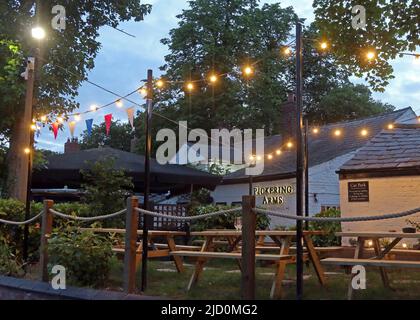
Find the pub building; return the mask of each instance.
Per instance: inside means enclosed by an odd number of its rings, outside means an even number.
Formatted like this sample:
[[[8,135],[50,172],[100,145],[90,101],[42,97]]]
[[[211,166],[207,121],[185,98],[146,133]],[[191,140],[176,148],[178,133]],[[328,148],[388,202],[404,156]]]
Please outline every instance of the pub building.
[[[342,198],[347,196],[347,187],[344,182],[346,177],[345,172],[340,173],[341,181],[337,172],[346,168],[344,165],[358,155],[360,150],[365,150],[373,138],[383,132],[394,132],[386,128],[395,127],[396,133],[403,129],[397,129],[399,124],[417,123],[416,113],[409,107],[388,113],[357,120],[347,121],[316,127],[310,127],[308,137],[309,173],[309,216],[313,215],[331,208],[343,209],[343,215],[354,214],[373,214],[378,211],[365,211],[377,201],[376,196],[368,202],[355,202],[349,203]],[[265,155],[272,154],[271,159],[265,159],[263,173],[252,178],[252,188],[256,198],[256,205],[290,215],[296,215],[296,184],[295,180],[296,164],[296,150],[293,145],[291,148],[283,147],[281,155],[277,155],[276,151],[288,141],[294,141],[295,133],[293,126],[296,122],[294,118],[296,105],[291,96],[283,106],[283,133],[265,138]],[[221,182],[211,194],[216,204],[240,205],[242,196],[249,194],[250,178],[245,172],[245,167],[224,176]],[[419,200],[415,206],[414,201],[405,203],[405,198],[401,193],[399,198],[394,196],[394,205],[383,207],[379,204],[374,204],[379,208],[388,209],[394,208],[396,212],[418,206]],[[277,217],[271,217],[271,228],[279,226],[292,226],[296,221]],[[357,181],[357,174],[349,176],[350,181]],[[395,188],[389,183],[386,190],[390,192]],[[386,157],[387,148],[382,156]],[[405,190],[402,183],[400,190]],[[420,176],[418,182],[420,185]],[[401,178],[392,178],[397,180]]]

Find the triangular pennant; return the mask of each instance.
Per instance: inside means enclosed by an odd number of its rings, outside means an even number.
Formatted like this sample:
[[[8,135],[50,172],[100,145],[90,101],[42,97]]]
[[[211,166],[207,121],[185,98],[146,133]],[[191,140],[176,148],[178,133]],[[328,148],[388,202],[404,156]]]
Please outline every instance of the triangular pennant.
[[[130,122],[132,128],[134,128],[134,108],[132,107],[127,109],[126,110],[127,114],[129,122]]]
[[[58,122],[54,122],[52,125],[52,127],[54,135],[54,139],[57,139],[58,131],[59,127],[59,123]]]
[[[74,135],[76,123],[75,121],[72,121],[68,123],[69,128],[70,132],[72,138],[74,138]]]
[[[112,114],[108,114],[104,116],[105,120],[106,130],[106,135],[109,135],[110,131],[111,124],[112,120]]]
[[[93,119],[88,119],[84,122],[86,122],[86,124],[88,136],[90,136],[92,132]]]

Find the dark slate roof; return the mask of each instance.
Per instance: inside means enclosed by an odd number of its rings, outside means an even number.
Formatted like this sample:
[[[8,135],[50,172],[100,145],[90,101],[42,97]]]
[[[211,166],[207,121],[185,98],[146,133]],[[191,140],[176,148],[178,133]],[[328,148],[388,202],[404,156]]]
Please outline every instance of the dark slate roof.
[[[411,107],[376,116],[351,121],[347,121],[321,126],[319,128],[319,133],[315,134],[309,129],[309,165],[312,167],[326,162],[338,157],[355,151],[362,147],[370,140],[390,124],[394,122],[408,112],[412,111]],[[290,151],[284,150],[281,156],[274,156],[273,160],[266,159],[264,165],[264,170],[262,174],[254,178],[256,181],[286,178],[295,176],[296,166],[296,151],[293,147]],[[287,142],[283,140],[281,135],[270,136],[265,138],[265,154],[275,154],[276,150]],[[224,176],[223,183],[237,183],[247,181],[248,177],[245,173],[245,168]],[[369,131],[367,137],[362,137],[360,133],[364,127]],[[342,130],[342,135],[337,138],[332,133],[337,129]]]
[[[420,125],[397,125],[393,130],[384,130],[358,151],[353,158],[344,164],[340,169],[340,173],[360,171],[367,172],[378,169],[384,170],[393,169],[399,169],[416,168],[420,169]]]
[[[144,156],[107,147],[102,147],[94,149],[84,150],[78,152],[54,155],[47,158],[48,163],[46,168],[36,173],[38,180],[41,176],[46,175],[53,179],[54,174],[60,173],[66,176],[79,173],[80,169],[85,169],[89,168],[89,162],[93,162],[110,157],[115,158],[115,168],[124,170],[128,175],[132,176],[139,182],[144,181],[144,168],[145,158]],[[151,159],[151,167],[152,183],[197,184],[212,187],[220,183],[221,178],[212,174],[191,168],[179,165],[160,165],[155,159]]]

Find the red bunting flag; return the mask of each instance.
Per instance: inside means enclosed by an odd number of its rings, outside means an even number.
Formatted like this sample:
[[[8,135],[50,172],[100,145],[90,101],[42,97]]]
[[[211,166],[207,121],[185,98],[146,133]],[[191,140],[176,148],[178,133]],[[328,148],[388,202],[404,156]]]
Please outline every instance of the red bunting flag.
[[[59,128],[59,123],[55,122],[52,124],[53,134],[54,132],[54,138],[57,139],[58,130]]]
[[[106,130],[106,135],[109,135],[110,131],[111,124],[112,118],[112,114],[108,114],[104,116],[105,120]]]

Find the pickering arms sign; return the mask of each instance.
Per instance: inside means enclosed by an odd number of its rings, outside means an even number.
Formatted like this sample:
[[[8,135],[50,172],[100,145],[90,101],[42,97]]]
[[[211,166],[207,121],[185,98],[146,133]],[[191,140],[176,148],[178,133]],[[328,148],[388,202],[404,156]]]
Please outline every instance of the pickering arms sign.
[[[254,187],[254,195],[263,197],[263,201],[262,204],[265,205],[280,205],[284,204],[284,196],[286,195],[293,194],[294,190],[293,186],[289,185],[285,185],[281,186],[272,186],[264,187],[258,186]]]

